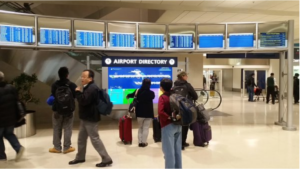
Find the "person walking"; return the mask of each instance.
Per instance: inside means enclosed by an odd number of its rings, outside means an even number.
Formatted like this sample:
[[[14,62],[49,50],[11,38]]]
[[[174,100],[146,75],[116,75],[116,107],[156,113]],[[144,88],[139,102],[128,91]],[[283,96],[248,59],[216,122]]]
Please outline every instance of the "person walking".
[[[270,94],[272,98],[272,104],[275,104],[275,84],[274,73],[272,73],[271,72],[270,77],[267,78],[267,94],[266,103],[268,104],[270,100]]]
[[[160,85],[160,90],[164,93],[159,97],[158,108],[158,114],[160,121],[162,133],[162,150],[164,154],[165,162],[165,168],[168,169],[174,168],[179,169],[183,168],[182,167],[182,154],[181,150],[182,146],[182,129],[181,125],[177,125],[173,124],[171,119],[172,113],[171,107],[170,104],[170,99],[172,84],[173,83],[171,79],[165,78],[161,80]]]
[[[254,73],[251,73],[247,80],[247,87],[249,96],[248,97],[248,101],[252,102],[256,102],[253,100],[254,94],[254,89],[255,85],[257,88],[257,85],[255,84],[254,77]]]
[[[100,120],[100,115],[96,109],[96,107],[99,102],[99,89],[94,82],[94,72],[91,70],[83,70],[81,77],[81,81],[83,86],[83,92],[80,87],[76,87],[76,98],[78,102],[79,106],[79,111],[80,125],[78,137],[78,151],[76,156],[74,160],[69,162],[70,165],[72,165],[85,162],[86,151],[87,145],[87,139],[89,136],[93,146],[101,157],[103,162],[96,164],[96,167],[105,167],[111,165],[113,162],[110,156],[109,156],[103,143],[99,136],[98,129],[98,123]]]
[[[54,98],[54,101],[52,106],[53,114],[52,118],[53,130],[53,143],[54,147],[49,149],[49,153],[61,153],[62,151],[61,141],[62,137],[62,132],[64,129],[64,136],[63,153],[65,154],[76,150],[71,145],[72,130],[73,124],[75,105],[75,90],[77,86],[72,82],[68,78],[69,72],[67,67],[61,67],[58,71],[59,79],[52,85],[51,94]]]
[[[140,89],[132,93],[127,95],[127,99],[136,97],[138,103],[135,108],[135,111],[139,127],[138,131],[138,135],[139,147],[145,147],[148,145],[147,140],[149,132],[149,130],[152,120],[154,117],[153,102],[153,98],[154,100],[155,96],[154,92],[150,90],[151,84],[151,80],[149,79],[144,79],[140,88]]]
[[[300,89],[299,82],[299,77],[298,79],[299,75],[297,72],[294,77],[294,84],[293,89],[294,99],[294,103],[297,104],[299,103],[299,87]]]
[[[15,151],[16,153],[15,161],[19,161],[23,154],[25,149],[20,143],[14,132],[15,125],[17,124],[18,118],[18,109],[17,105],[18,99],[18,95],[17,91],[12,85],[8,84],[4,81],[4,73],[0,71],[0,159],[1,161],[5,160],[6,162],[7,158],[5,151],[4,138],[7,139]]]
[[[178,79],[174,82],[174,86],[185,86],[185,87],[187,90],[187,98],[193,101],[196,101],[198,98],[198,96],[196,92],[191,84],[187,82],[188,77],[186,72],[180,72],[177,76]],[[189,127],[190,126],[182,126],[182,150],[186,149],[184,148],[189,146],[189,145],[186,141],[188,133]]]

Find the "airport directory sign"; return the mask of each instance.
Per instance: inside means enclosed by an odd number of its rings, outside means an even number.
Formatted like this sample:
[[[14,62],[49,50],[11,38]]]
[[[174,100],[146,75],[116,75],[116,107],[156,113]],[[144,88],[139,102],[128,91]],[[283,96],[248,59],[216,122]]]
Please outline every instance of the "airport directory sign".
[[[164,34],[155,34],[141,33],[140,36],[140,48],[155,49],[163,49],[164,47]]]
[[[135,46],[135,34],[133,33],[124,33],[110,32],[109,35],[110,36],[109,43],[109,47],[118,48],[134,48]]]
[[[255,47],[254,36],[254,34],[252,33],[231,33],[230,32],[228,41],[229,47],[230,48],[251,48]]]
[[[199,49],[216,48],[224,48],[224,34],[201,34],[197,35],[199,36],[199,43],[198,47]]]
[[[70,36],[69,29],[65,29],[47,28],[40,28],[40,40],[39,44],[42,45],[47,45],[64,46],[71,46],[70,41]]]
[[[259,47],[287,47],[286,33],[284,32],[268,32],[264,33],[260,33]]]
[[[194,49],[193,36],[193,34],[170,34],[170,41],[169,48],[172,49]]]
[[[27,44],[34,43],[35,41],[34,31],[33,27],[23,26],[4,25],[0,25],[0,43],[16,43]]]
[[[103,39],[103,33],[102,31],[98,31],[80,30],[76,30],[76,41],[75,43],[77,47],[104,47],[105,45],[105,43]]]

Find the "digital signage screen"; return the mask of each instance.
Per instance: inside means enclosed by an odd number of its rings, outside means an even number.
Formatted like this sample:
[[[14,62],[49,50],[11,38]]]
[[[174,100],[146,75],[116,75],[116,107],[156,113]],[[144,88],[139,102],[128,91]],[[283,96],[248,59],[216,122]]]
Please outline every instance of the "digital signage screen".
[[[204,48],[224,48],[224,35],[222,34],[199,34],[199,46],[200,50],[202,48],[206,49]]]
[[[120,33],[110,32],[109,37],[110,35],[109,42],[109,47],[113,47],[128,48],[134,48],[135,46],[135,34],[133,33]]]
[[[163,49],[164,47],[164,34],[147,34],[141,33],[140,36],[140,48],[144,48],[157,49]]]
[[[193,34],[170,34],[170,44],[169,48],[172,49],[194,49],[193,36]]]
[[[0,42],[3,43],[29,43],[27,44],[34,43],[35,41],[34,32],[33,27],[20,26],[4,25],[0,25]]]
[[[148,78],[151,80],[151,89],[155,94],[155,98],[153,102],[158,104],[158,99],[161,94],[160,89],[160,81],[164,78],[168,78],[172,79],[172,67],[108,67],[108,93],[112,102],[117,105],[124,104],[129,104],[133,100],[128,101],[126,98],[127,94],[133,93],[137,89],[141,87],[143,79]]]
[[[76,46],[83,47],[103,47],[105,46],[105,42],[103,40],[103,32],[101,31],[96,31],[80,30],[76,30]]]
[[[276,32],[268,32],[266,33],[260,33],[259,47],[287,47],[286,33],[284,32],[280,32],[274,33]]]
[[[254,36],[254,34],[252,33],[230,33],[229,36],[229,47],[232,48],[250,48],[255,47]]]
[[[43,45],[47,45],[64,46],[71,46],[70,40],[70,36],[69,29],[65,29],[47,28],[40,28],[40,44]]]

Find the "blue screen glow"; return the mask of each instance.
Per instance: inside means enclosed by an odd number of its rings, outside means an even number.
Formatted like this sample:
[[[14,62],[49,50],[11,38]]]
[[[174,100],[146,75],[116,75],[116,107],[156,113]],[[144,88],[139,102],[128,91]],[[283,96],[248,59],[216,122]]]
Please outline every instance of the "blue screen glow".
[[[41,44],[52,45],[70,45],[70,39],[69,30],[67,29],[62,29],[44,28],[40,28],[40,42]]]
[[[77,30],[76,33],[76,45],[79,46],[84,46],[91,47],[95,46],[96,47],[103,47],[103,32],[97,31],[91,31],[81,30]]]
[[[3,42],[7,42],[24,43],[32,43],[35,41],[33,35],[33,29],[32,27],[14,26],[4,25],[0,25],[0,41]]]
[[[193,35],[191,34],[170,34],[170,48],[177,48],[190,49],[194,48],[193,43]]]
[[[135,47],[134,35],[135,37],[134,33],[115,33],[111,32],[110,35],[110,47],[128,47],[130,48]]]
[[[223,44],[224,35],[222,34],[200,34],[199,37],[199,48],[222,48],[224,47]]]
[[[248,47],[254,47],[254,37],[253,33],[241,33],[239,34],[229,34],[229,47],[241,47],[239,48]]]
[[[141,48],[157,48],[161,49],[164,48],[164,35],[162,34],[141,34],[140,37],[140,42]]]

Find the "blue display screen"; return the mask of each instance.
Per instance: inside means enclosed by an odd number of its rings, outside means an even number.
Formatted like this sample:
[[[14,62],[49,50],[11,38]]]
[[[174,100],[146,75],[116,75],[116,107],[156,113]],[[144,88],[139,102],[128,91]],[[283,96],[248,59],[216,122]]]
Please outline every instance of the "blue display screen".
[[[161,49],[164,48],[164,35],[162,34],[141,34],[140,37],[140,42],[141,48],[157,48]]]
[[[248,47],[254,47],[254,37],[253,33],[241,33],[239,34],[229,34],[229,47],[241,47],[239,48]]]
[[[40,42],[41,44],[52,45],[70,45],[70,37],[69,30],[67,29],[62,29],[44,28],[40,28]]]
[[[115,33],[111,32],[110,35],[110,47],[131,47],[129,48],[135,47],[134,34],[135,33]]]
[[[97,47],[103,47],[103,32],[97,31],[93,31],[77,30],[76,33],[76,45],[78,46]]]
[[[191,34],[170,34],[170,48],[177,48],[190,49],[194,48],[193,43],[193,35]]]
[[[133,93],[135,90],[140,88],[142,84],[143,79],[148,78],[151,80],[151,89],[155,94],[155,98],[153,102],[156,103],[158,102],[159,95],[162,94],[159,89],[160,87],[160,83],[161,79],[165,78],[169,78],[172,79],[172,68],[170,67],[108,67],[108,89],[109,87],[108,94],[110,95],[111,101],[115,104],[128,104],[128,100],[126,98],[127,94]]]
[[[200,34],[199,37],[199,48],[222,48],[224,47],[223,44],[224,35],[222,34]]]
[[[285,47],[286,45],[286,33],[284,32],[278,32],[276,33],[260,33],[260,47]]]
[[[3,42],[7,42],[24,43],[32,43],[35,41],[33,35],[33,29],[32,27],[14,26],[4,25],[0,25],[0,41]]]

